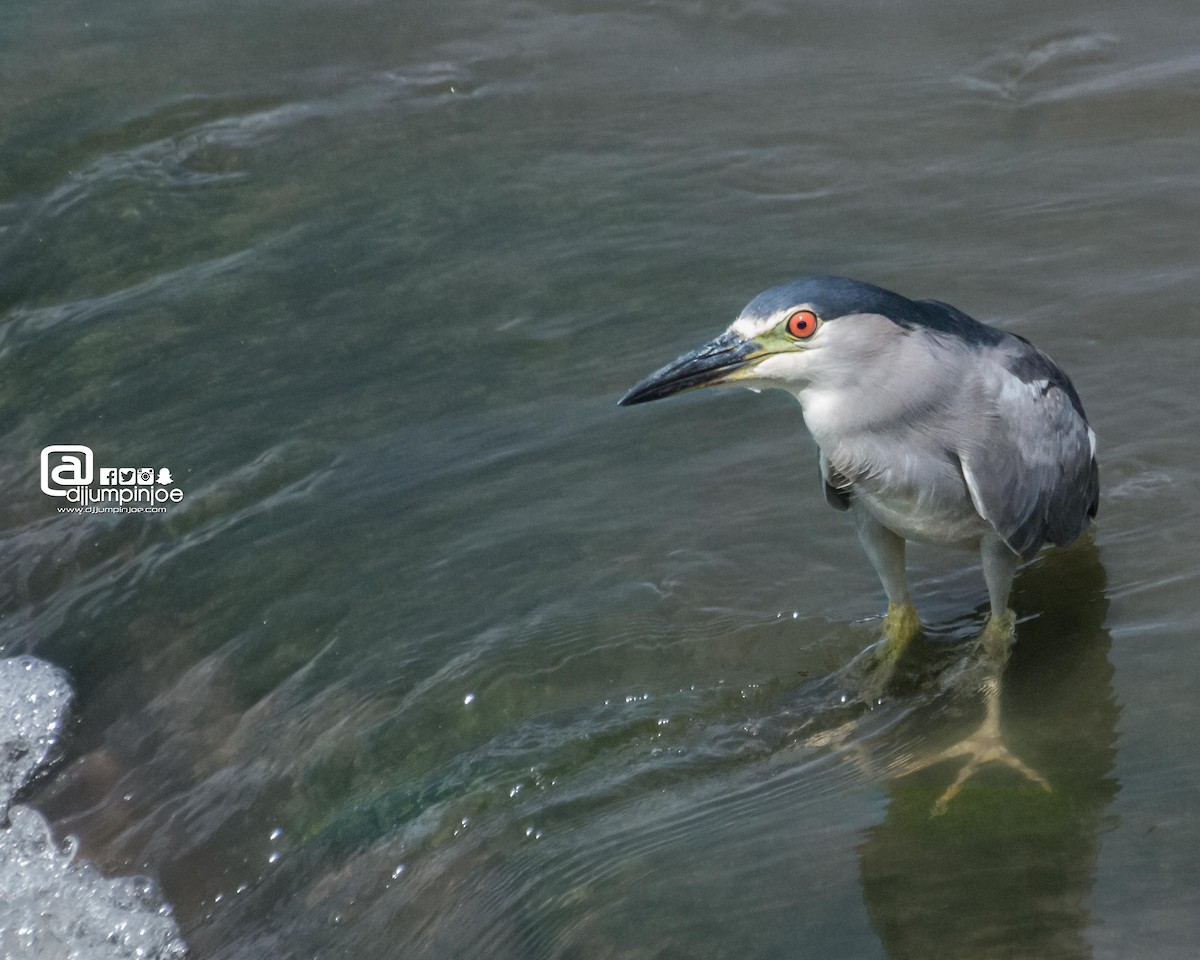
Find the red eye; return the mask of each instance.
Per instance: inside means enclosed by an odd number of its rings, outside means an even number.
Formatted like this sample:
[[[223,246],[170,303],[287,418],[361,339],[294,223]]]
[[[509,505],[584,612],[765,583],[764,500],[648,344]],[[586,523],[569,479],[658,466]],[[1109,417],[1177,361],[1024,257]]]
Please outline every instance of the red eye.
[[[786,330],[789,335],[798,339],[806,339],[812,336],[818,325],[818,318],[814,313],[808,310],[799,310],[791,315],[786,322]]]

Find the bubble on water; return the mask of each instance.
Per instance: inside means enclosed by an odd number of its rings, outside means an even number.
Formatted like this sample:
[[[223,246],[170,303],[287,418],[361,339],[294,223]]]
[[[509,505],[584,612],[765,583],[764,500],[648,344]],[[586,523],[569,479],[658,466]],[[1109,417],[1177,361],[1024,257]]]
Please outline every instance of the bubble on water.
[[[472,692],[465,695],[463,699],[463,704],[468,706],[472,704],[476,699],[476,695]]]

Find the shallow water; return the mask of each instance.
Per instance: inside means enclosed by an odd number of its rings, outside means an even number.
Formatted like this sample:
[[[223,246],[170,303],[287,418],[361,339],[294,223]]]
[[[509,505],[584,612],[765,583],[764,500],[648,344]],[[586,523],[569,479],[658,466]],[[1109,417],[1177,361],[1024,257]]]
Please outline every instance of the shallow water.
[[[153,879],[196,958],[381,957],[1192,957],[1200,928],[1197,558],[1200,410],[1195,401],[1200,75],[1190,3],[1009,3],[963,14],[960,4],[510,2],[237,4],[10,0],[0,17],[0,335],[0,653],[34,655],[67,671],[76,703],[54,767],[20,795],[95,872]],[[1035,340],[1070,372],[1100,438],[1103,493],[1095,535],[1033,561],[1017,579],[1018,641],[1006,673],[1001,718],[1009,747],[1050,782],[1050,793],[998,765],[982,770],[940,816],[931,813],[957,768],[927,762],[982,719],[969,643],[982,624],[986,595],[973,557],[916,549],[911,569],[928,634],[920,671],[872,710],[854,697],[855,657],[875,639],[883,597],[843,516],[825,507],[799,410],[783,395],[714,392],[624,411],[614,401],[639,377],[721,329],[758,290],[801,274],[831,271],[940,299]],[[160,515],[63,514],[39,486],[39,451],[48,444],[88,444],[100,465],[167,467],[185,499]]]

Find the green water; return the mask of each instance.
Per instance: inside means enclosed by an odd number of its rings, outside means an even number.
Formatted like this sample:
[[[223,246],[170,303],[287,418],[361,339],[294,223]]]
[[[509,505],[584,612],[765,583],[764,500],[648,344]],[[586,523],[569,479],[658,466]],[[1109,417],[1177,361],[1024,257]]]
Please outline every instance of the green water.
[[[1200,431],[1195,385],[1200,113],[1194,10],[1183,2],[954,4],[624,2],[280,3],[11,0],[0,16],[0,645],[62,665],[77,685],[76,715],[60,763],[29,797],[102,870],[155,877],[196,957],[1192,957],[1200,929],[1197,553]],[[849,697],[848,664],[875,639],[884,598],[844,516],[825,506],[799,410],[785,396],[710,393],[625,411],[614,402],[639,377],[720,330],[760,288],[815,272],[845,274],[944,301],[1034,339],[1070,372],[1100,438],[1103,493],[1095,536],[1032,562],[1017,579],[1018,641],[1006,675],[1002,715],[1009,746],[1052,784],[1049,794],[1001,767],[984,769],[940,817],[929,815],[956,768],[920,762],[973,728],[984,708],[956,684],[987,599],[973,556],[916,549],[911,564],[928,668],[873,711]],[[168,467],[185,499],[162,516],[61,515],[38,485],[38,451],[55,443],[88,444],[101,464]]]

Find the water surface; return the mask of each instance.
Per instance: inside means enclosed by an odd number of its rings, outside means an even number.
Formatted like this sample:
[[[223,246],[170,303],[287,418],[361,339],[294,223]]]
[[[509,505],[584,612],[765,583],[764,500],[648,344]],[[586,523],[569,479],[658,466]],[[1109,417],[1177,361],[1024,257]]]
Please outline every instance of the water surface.
[[[1005,3],[969,12],[951,3],[463,2],[149,3],[10,0],[0,18],[0,349],[0,643],[6,656],[32,654],[67,671],[76,699],[57,765],[22,796],[105,875],[152,877],[196,958],[383,957],[1190,957],[1200,933],[1197,579],[1200,419],[1195,399],[1200,64],[1190,3]],[[876,638],[883,597],[844,516],[825,507],[799,411],[788,397],[715,392],[625,411],[614,402],[639,377],[721,329],[759,289],[813,272],[845,274],[944,301],[1035,340],[1072,374],[1101,442],[1103,496],[1093,537],[1033,561],[1017,579],[1018,636],[1001,703],[1008,745],[1052,784],[1050,793],[999,766],[981,771],[939,817],[931,812],[957,770],[925,761],[981,721],[969,653],[987,595],[972,556],[915,549],[911,572],[928,630],[920,667],[896,695],[870,709],[853,696],[853,659]],[[88,444],[102,464],[168,467],[186,498],[163,515],[63,515],[39,487],[38,451],[57,443]]]

